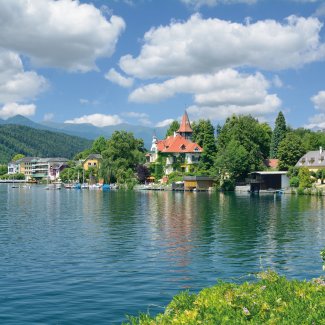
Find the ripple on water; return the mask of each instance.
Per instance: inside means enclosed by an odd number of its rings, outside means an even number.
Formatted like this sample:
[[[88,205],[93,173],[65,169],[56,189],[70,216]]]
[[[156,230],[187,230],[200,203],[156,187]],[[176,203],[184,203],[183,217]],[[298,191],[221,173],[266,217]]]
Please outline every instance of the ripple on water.
[[[125,318],[125,314],[136,314],[140,311],[161,312],[173,295],[185,288],[195,291],[215,283],[218,279],[242,281],[251,273],[270,267],[291,277],[312,279],[321,273],[319,251],[325,244],[324,199],[284,196],[275,199],[271,196],[255,197],[205,193],[139,192],[45,191],[37,185],[28,191],[17,191],[6,185],[0,185],[0,322],[5,324],[30,323],[49,323],[112,324],[119,323]]]

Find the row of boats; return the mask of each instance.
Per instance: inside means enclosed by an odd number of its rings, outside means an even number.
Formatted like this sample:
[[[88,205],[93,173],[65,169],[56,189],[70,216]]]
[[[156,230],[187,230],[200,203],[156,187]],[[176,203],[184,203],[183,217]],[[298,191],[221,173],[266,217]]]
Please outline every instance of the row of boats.
[[[113,189],[118,189],[117,185],[113,184],[98,184],[78,183],[66,183],[54,182],[54,183],[47,185],[45,189],[48,190],[60,190],[63,188],[62,187],[68,190],[76,189],[78,190],[82,189],[82,190],[86,189],[93,190],[100,190],[107,191]]]

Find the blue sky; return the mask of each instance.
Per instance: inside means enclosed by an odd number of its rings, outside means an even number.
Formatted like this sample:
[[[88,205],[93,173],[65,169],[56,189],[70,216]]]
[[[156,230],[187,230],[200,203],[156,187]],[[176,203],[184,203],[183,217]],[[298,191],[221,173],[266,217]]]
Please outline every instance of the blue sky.
[[[91,123],[97,126],[115,125],[123,122],[154,127],[167,125],[172,119],[179,119],[186,108],[191,120],[209,118],[215,124],[224,122],[225,118],[233,114],[250,114],[273,125],[274,120],[279,111],[283,111],[288,123],[293,127],[325,128],[325,26],[325,2],[315,0],[111,0],[76,1],[68,0],[0,0],[0,118],[6,119],[19,113],[37,121],[80,123]]]

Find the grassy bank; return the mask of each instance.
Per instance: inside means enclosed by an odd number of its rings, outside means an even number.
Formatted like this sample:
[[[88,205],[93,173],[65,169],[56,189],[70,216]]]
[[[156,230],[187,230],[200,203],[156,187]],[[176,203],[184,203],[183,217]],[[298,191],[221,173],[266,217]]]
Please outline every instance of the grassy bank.
[[[197,294],[191,294],[188,292],[183,292],[174,297],[163,313],[153,317],[148,314],[142,314],[137,317],[129,317],[129,324],[243,324],[325,324],[325,282],[320,279],[309,282],[305,281],[289,280],[272,271],[259,273],[257,282],[249,283],[247,282],[240,285],[222,282],[213,287],[205,289]]]

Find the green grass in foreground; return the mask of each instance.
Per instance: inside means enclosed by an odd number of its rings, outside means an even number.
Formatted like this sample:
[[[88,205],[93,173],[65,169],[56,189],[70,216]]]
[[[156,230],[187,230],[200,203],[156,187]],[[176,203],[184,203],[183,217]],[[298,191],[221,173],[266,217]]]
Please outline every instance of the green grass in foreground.
[[[247,324],[245,323],[255,324],[325,324],[325,282],[319,279],[312,282],[293,280],[288,280],[284,277],[272,271],[269,271],[258,274],[259,281],[252,283],[246,282],[240,285],[231,283],[220,282],[212,288],[207,288],[196,294],[191,294],[187,291],[176,295],[166,308],[164,313],[152,318],[149,314],[141,314],[137,317],[129,316],[129,324]]]

